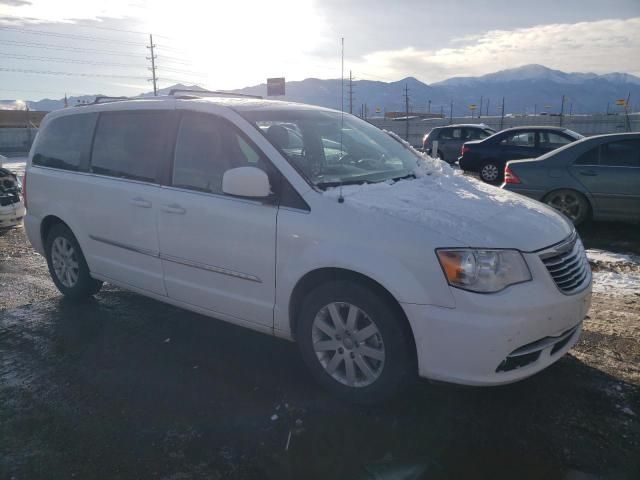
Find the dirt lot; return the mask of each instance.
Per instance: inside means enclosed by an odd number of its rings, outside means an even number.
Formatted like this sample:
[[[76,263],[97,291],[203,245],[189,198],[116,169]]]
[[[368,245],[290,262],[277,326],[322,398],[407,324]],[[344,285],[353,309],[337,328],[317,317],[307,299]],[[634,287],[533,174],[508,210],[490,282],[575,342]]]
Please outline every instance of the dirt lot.
[[[394,403],[378,408],[357,408],[334,400],[309,379],[293,344],[185,312],[107,285],[94,300],[77,305],[63,300],[50,282],[45,261],[30,249],[21,228],[0,234],[0,479],[102,478],[107,479],[154,478],[170,480],[204,478],[219,479],[346,479],[543,478],[547,479],[640,478],[640,294],[595,294],[580,344],[557,364],[531,379],[505,387],[480,389],[435,385],[422,381]],[[607,224],[590,226],[581,231],[587,247],[640,253],[640,227]],[[593,270],[640,273],[639,265],[597,262]]]

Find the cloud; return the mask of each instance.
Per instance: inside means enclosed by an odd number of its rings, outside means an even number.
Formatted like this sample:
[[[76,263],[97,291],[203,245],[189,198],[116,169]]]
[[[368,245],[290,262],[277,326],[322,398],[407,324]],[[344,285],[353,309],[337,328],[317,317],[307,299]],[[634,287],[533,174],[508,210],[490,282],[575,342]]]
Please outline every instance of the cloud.
[[[31,1],[25,0],[0,0],[0,5],[6,5],[14,7],[15,6],[23,6],[31,4]]]
[[[414,76],[428,82],[433,82],[454,76],[474,76],[527,64],[538,63],[558,70],[603,73],[619,71],[640,75],[640,17],[623,20],[605,20],[567,24],[551,24],[511,30],[492,30],[481,34],[452,41],[454,47],[429,50],[408,47],[403,49],[378,51],[364,55],[352,67],[354,71],[375,72],[379,76],[395,78]]]

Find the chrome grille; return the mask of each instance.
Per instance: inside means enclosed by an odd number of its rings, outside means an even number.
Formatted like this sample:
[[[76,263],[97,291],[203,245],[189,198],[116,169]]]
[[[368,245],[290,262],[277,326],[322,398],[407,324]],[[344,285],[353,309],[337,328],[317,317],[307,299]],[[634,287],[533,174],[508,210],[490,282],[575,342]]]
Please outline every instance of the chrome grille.
[[[590,279],[591,271],[582,243],[575,232],[568,240],[556,246],[550,248],[540,253],[540,257],[559,289],[566,294],[571,294],[576,293],[586,287]]]

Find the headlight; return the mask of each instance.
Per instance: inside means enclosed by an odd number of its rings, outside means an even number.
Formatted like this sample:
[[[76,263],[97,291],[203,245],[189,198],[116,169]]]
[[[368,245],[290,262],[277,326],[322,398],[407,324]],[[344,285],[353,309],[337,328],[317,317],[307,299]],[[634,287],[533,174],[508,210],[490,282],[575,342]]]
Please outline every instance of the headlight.
[[[438,258],[448,282],[452,286],[476,292],[489,293],[497,292],[511,285],[531,280],[531,275],[525,261],[520,252],[513,250],[458,249],[440,249],[436,251]]]

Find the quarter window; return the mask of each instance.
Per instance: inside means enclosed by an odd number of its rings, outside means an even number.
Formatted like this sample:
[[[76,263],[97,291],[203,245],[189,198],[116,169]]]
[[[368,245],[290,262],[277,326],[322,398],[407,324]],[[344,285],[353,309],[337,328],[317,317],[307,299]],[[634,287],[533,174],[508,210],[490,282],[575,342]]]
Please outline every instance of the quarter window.
[[[81,169],[82,160],[87,157],[96,120],[98,114],[91,113],[64,116],[53,119],[40,133],[33,158],[33,164],[48,167],[76,171]]]
[[[230,169],[243,166],[254,166],[267,171],[266,163],[258,150],[231,124],[225,120],[211,115],[199,114],[185,114],[181,121],[176,142],[172,186],[210,193],[222,194],[222,181],[224,173]]]
[[[519,132],[517,133],[511,134],[501,140],[499,144],[505,145],[525,147],[535,147],[535,136],[534,132]]]
[[[171,112],[163,111],[123,111],[102,113],[99,120],[94,142],[91,164],[91,171],[95,173],[136,180],[151,182],[156,182],[163,164],[170,158],[171,132],[174,122],[174,117]]]
[[[542,148],[551,149],[555,149],[568,144],[572,142],[572,140],[564,136],[551,132],[539,132],[539,146]]]
[[[636,140],[626,140],[613,142],[602,145],[601,161],[601,165],[631,167],[640,167],[640,141]]]

